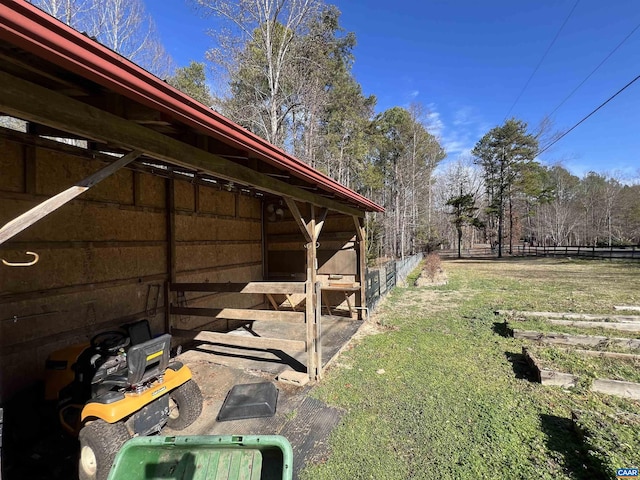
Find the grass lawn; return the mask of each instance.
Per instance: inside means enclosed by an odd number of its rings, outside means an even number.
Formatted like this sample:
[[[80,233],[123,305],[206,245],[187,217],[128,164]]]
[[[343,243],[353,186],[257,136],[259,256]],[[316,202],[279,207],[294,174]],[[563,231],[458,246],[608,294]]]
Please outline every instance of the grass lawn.
[[[331,437],[332,454],[323,463],[306,468],[302,479],[543,479],[584,479],[615,478],[615,469],[640,465],[640,429],[617,419],[640,416],[640,403],[596,394],[580,388],[570,392],[530,382],[521,351],[525,341],[504,337],[493,311],[499,309],[601,313],[611,313],[614,304],[640,304],[640,264],[554,259],[512,259],[499,261],[453,260],[442,263],[450,282],[442,287],[396,288],[374,315],[381,333],[360,338],[342,356],[313,394],[327,403],[347,409],[347,415]],[[571,416],[574,410],[599,412],[613,435],[589,434],[587,446],[574,431]],[[605,428],[591,428],[597,432]]]

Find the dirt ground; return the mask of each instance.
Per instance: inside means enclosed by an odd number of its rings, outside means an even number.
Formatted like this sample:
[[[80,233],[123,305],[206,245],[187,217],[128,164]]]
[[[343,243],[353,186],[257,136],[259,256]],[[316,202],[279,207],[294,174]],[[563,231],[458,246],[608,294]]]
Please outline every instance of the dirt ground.
[[[203,411],[197,421],[185,430],[178,432],[165,428],[161,435],[259,435],[276,434],[285,436],[292,444],[294,455],[294,479],[308,462],[322,462],[328,453],[328,437],[345,412],[329,406],[309,395],[313,385],[298,386],[278,381],[278,375],[287,370],[305,372],[306,353],[229,347],[217,344],[199,343],[188,348],[176,359],[189,366],[203,394]],[[54,412],[47,409],[40,401],[43,397],[42,386],[38,385],[20,394],[5,410],[2,473],[3,480],[42,479],[77,479],[78,442],[61,431]],[[253,418],[241,420],[217,421],[218,413],[228,393],[234,385],[270,382],[276,385],[278,393],[275,416],[265,418]],[[323,318],[323,363],[325,368],[336,361],[340,351],[347,347],[352,338],[375,333],[376,327],[370,322],[357,321],[337,316]],[[255,322],[254,331],[264,336],[285,337],[296,333],[278,331],[272,324]]]

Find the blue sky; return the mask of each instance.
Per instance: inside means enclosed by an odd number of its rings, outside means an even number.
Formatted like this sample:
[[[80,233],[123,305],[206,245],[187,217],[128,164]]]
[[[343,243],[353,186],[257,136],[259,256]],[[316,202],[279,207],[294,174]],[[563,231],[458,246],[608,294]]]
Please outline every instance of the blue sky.
[[[428,127],[439,136],[448,153],[447,162],[466,154],[489,129],[501,124],[563,23],[576,4],[576,0],[440,0],[424,1],[338,0],[333,2],[342,12],[341,23],[345,30],[355,32],[358,42],[353,70],[365,93],[378,97],[377,111],[382,111],[393,106],[407,106],[415,99],[429,110]],[[509,115],[525,120],[532,127],[555,109],[640,22],[640,2],[636,0],[580,0],[550,51]],[[591,170],[603,173],[615,173],[638,179],[640,175],[640,84],[640,79],[543,155],[540,160],[548,165],[560,162],[573,173],[580,176]],[[640,32],[639,28],[553,116],[556,129],[567,129],[640,74]],[[204,53],[213,41],[204,31],[218,27],[216,20],[200,18],[185,0],[175,0],[167,2],[148,1],[147,6],[156,22],[165,46],[180,67],[192,60],[204,61]]]

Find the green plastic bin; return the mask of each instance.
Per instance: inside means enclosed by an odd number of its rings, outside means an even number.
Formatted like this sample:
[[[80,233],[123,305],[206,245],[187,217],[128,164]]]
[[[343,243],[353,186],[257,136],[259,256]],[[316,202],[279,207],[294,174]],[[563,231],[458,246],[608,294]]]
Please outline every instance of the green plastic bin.
[[[153,480],[157,479],[220,480],[291,480],[293,473],[293,454],[291,445],[285,437],[276,435],[212,436],[156,436],[132,438],[124,444],[118,453],[107,480]]]

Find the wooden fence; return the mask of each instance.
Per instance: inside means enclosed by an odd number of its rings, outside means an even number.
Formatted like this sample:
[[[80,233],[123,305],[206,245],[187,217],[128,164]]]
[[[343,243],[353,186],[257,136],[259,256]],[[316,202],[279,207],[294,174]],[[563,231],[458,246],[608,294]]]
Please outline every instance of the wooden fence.
[[[640,260],[640,246],[603,247],[585,246],[516,246],[513,253],[514,255],[527,256],[563,256],[587,258]]]

